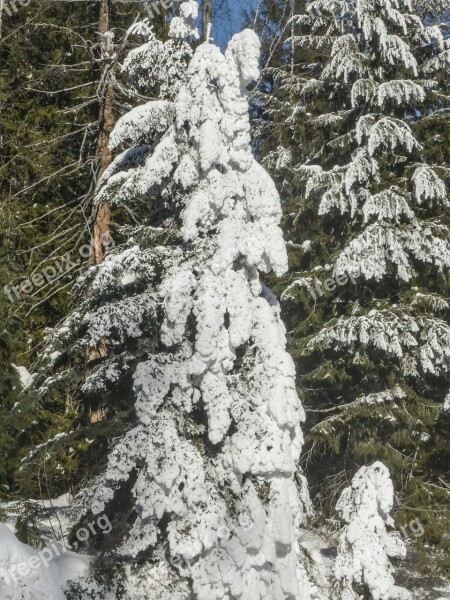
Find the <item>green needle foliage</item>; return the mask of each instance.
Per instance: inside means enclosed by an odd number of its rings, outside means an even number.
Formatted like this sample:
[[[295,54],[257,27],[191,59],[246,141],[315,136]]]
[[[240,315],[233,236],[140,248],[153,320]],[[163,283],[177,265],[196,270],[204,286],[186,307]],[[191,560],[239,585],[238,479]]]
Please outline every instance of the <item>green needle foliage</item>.
[[[449,313],[450,224],[448,206],[449,165],[448,74],[445,68],[448,51],[447,30],[437,5],[419,3],[412,12],[406,1],[394,12],[389,0],[369,0],[365,3],[317,1],[304,5],[287,27],[283,46],[291,58],[275,61],[267,71],[274,81],[266,97],[264,87],[258,97],[259,149],[277,180],[285,202],[285,232],[290,244],[291,274],[278,288],[308,415],[306,469],[318,503],[327,513],[357,467],[380,459],[390,468],[398,494],[398,522],[419,518],[426,531],[420,542],[431,541],[446,550],[449,509],[447,486],[450,452],[448,417],[443,405],[449,391],[450,346]],[[446,557],[439,564],[446,569],[450,564]]]
[[[108,57],[102,56],[99,29],[99,1],[67,2],[32,0],[29,6],[4,14],[0,50],[0,312],[3,332],[0,336],[0,447],[3,457],[0,479],[0,495],[39,493],[41,483],[29,489],[30,483],[18,470],[18,461],[33,447],[59,432],[72,430],[80,420],[76,403],[66,394],[55,394],[42,402],[33,397],[11,411],[17,400],[20,385],[13,364],[26,365],[32,373],[41,354],[44,341],[49,332],[69,310],[71,290],[77,277],[88,268],[92,204],[98,169],[98,137],[103,125],[99,117],[105,91],[104,64]],[[128,110],[135,100],[122,90],[119,60],[130,47],[126,33],[130,24],[143,10],[139,3],[109,2],[111,27],[117,44],[117,54],[109,63],[114,72],[114,111],[116,118]],[[63,453],[53,464],[47,466],[45,477],[50,482],[53,472],[64,473],[70,488],[76,469],[76,462]],[[165,32],[167,27],[162,13],[152,24]],[[79,443],[84,449],[88,444],[84,439]]]

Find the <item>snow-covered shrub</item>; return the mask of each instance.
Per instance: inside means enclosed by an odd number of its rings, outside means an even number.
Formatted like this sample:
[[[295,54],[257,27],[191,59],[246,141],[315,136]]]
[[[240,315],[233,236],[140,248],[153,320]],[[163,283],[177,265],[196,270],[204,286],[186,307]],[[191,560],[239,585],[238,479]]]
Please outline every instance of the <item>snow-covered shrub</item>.
[[[403,588],[395,586],[391,558],[405,558],[407,549],[397,533],[388,531],[394,524],[390,514],[393,507],[394,496],[393,485],[387,467],[379,461],[368,467],[362,467],[353,478],[351,486],[344,489],[338,501],[336,509],[345,526],[340,538],[335,566],[337,600],[357,600],[364,597],[360,595],[368,592],[372,600],[407,600],[411,598],[410,593]]]

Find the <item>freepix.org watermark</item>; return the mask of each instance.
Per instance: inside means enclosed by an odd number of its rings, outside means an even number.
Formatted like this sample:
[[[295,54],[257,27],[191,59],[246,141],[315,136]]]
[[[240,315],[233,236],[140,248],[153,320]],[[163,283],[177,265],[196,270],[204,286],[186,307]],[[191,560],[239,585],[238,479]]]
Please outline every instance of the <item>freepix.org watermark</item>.
[[[142,0],[137,2],[146,10],[149,20],[152,20],[154,18],[163,14],[177,2],[180,0]],[[126,4],[130,2],[130,0],[118,0],[121,4]]]
[[[321,297],[324,296],[324,290],[329,293],[333,292],[340,286],[345,286],[350,280],[355,286],[356,282],[356,279],[362,276],[363,272],[360,265],[359,268],[355,270],[349,270],[329,278],[322,282],[318,281],[312,285],[308,285],[307,288],[314,301],[317,299],[317,294]],[[386,259],[392,262],[394,253],[388,247],[384,253]],[[366,262],[368,263],[376,264],[376,260],[374,257],[370,257]]]
[[[150,19],[161,14],[168,9],[172,7],[176,0],[141,0],[141,3],[148,13]],[[31,4],[31,0],[0,0],[0,6],[7,15],[11,16],[19,11],[21,7],[26,7]],[[72,0],[45,0],[48,2],[69,2]],[[125,4],[130,0],[118,0]]]
[[[413,537],[417,539],[421,537],[425,532],[424,527],[418,518],[412,520],[408,523],[401,526],[399,528],[404,538],[409,538]]]
[[[16,13],[20,10],[20,8],[29,6],[32,0],[0,0],[0,6],[7,15],[11,16]]]
[[[78,250],[79,258],[72,259],[70,251],[63,256],[55,258],[44,268],[40,271],[35,273],[28,278],[25,278],[21,283],[16,286],[4,286],[3,291],[11,303],[17,302],[24,296],[30,296],[40,289],[46,288],[69,274],[73,276],[92,255],[92,246],[88,244],[84,244]],[[102,244],[105,250],[110,250],[115,246],[115,242],[109,233],[100,235]]]
[[[43,568],[48,568],[53,560],[70,550],[66,545],[64,541],[60,543],[53,541],[45,547],[28,558],[28,560],[18,563],[7,569],[0,566],[0,581],[4,581],[7,585],[11,585],[30,575],[33,570],[37,570]],[[82,527],[77,530],[75,534],[78,541],[85,542],[92,536],[98,535],[100,532],[104,535],[108,534],[112,531],[112,527],[111,523],[106,515],[101,515],[94,521],[88,523],[86,527]]]
[[[174,4],[174,0],[157,0],[155,1],[148,1],[144,3],[145,8],[147,12],[149,20],[151,20],[162,13],[168,9]]]

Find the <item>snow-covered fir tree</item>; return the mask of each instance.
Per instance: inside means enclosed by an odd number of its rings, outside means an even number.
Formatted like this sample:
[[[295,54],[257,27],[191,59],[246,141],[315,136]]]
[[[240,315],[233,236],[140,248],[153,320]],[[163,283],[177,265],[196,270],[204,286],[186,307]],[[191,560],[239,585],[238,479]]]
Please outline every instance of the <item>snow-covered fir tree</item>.
[[[141,266],[133,259],[133,228],[115,229],[109,247],[108,269],[114,274],[120,269],[129,271],[117,287],[98,284],[97,268],[91,268],[76,283],[73,290],[73,310],[60,327],[50,333],[50,340],[37,366],[35,384],[28,394],[14,410],[12,433],[18,436],[21,446],[32,449],[15,478],[15,485],[23,496],[38,497],[44,471],[46,494],[52,497],[77,486],[79,482],[96,474],[105,464],[109,438],[124,434],[133,412],[132,374],[143,350],[135,340],[140,334],[146,341],[146,348],[155,347],[158,329],[153,313],[155,306],[150,301],[146,306],[142,293],[154,275],[153,246],[177,244],[178,227],[174,221],[175,208],[156,187],[147,196],[137,193],[130,199],[123,188],[122,197],[114,195],[114,189],[120,189],[119,178],[123,180],[149,155],[165,133],[173,116],[173,100],[186,77],[186,70],[193,53],[191,43],[197,37],[194,14],[173,18],[171,37],[164,43],[155,34],[162,31],[153,23],[151,27],[148,20],[134,24],[128,32],[131,40],[136,40],[123,65],[124,76],[128,75],[128,90],[122,90],[130,99],[131,105],[147,100],[144,105],[130,110],[119,120],[109,142],[116,159],[99,183],[96,196],[97,203],[103,202],[105,180],[109,179],[108,196],[116,223],[147,223],[145,252],[141,241]],[[139,334],[132,330],[132,322],[120,309],[129,305],[128,296],[133,296],[134,311],[139,304],[143,320]],[[130,239],[125,256],[119,266],[115,261],[113,247],[124,237]],[[108,310],[116,311],[117,317],[106,322],[103,314]],[[133,285],[131,275],[134,269],[139,272]],[[131,149],[122,152],[127,142]],[[124,246],[118,250],[123,255]]]
[[[372,600],[410,600],[411,594],[405,589],[395,585],[390,558],[406,558],[406,547],[398,534],[388,531],[387,527],[393,528],[394,523],[390,515],[394,502],[394,490],[388,469],[379,461],[368,467],[362,467],[353,478],[351,485],[343,490],[336,507],[337,512],[346,525],[341,535],[335,566],[335,575],[337,583],[335,597],[339,600],[357,600],[361,595],[368,592]]]
[[[325,506],[336,493],[348,467],[347,458],[360,464],[380,458],[388,465],[406,507],[422,506],[425,498],[434,508],[425,518],[426,537],[439,541],[448,521],[447,494],[439,480],[449,461],[449,445],[435,424],[449,388],[450,329],[448,295],[450,258],[448,204],[449,161],[444,122],[448,111],[446,75],[450,51],[444,28],[424,14],[436,5],[405,0],[316,1],[307,3],[307,10],[292,21],[289,41],[294,50],[292,60],[277,70],[279,103],[269,99],[268,108],[273,124],[264,140],[273,149],[264,162],[275,175],[286,204],[285,228],[288,233],[292,274],[285,280],[282,303],[294,356],[299,357],[299,373],[310,416],[307,450],[312,461],[311,480]],[[314,458],[325,454],[328,479]],[[305,53],[311,58],[307,65],[302,59]]]
[[[198,47],[186,69],[187,38],[196,37],[197,2],[189,1],[180,4],[180,15],[170,23],[171,40],[162,45],[144,22],[132,30],[149,38],[125,62],[133,88],[141,94],[158,84],[161,98],[133,109],[118,122],[110,143],[117,156],[102,178],[96,200],[132,211],[148,206],[145,223],[126,230],[127,244],[116,248],[79,283],[80,303],[54,335],[44,358],[54,366],[55,373],[40,384],[43,395],[78,378],[79,363],[87,348],[102,347],[101,359],[90,365],[82,389],[85,406],[102,433],[100,439],[92,423],[86,443],[93,443],[85,461],[98,459],[73,511],[81,525],[95,515],[106,513],[114,527],[112,536],[93,540],[83,548],[100,554],[88,579],[73,588],[71,598],[162,598],[305,600],[318,596],[308,581],[298,540],[300,526],[311,511],[307,483],[297,467],[303,442],[301,424],[305,416],[296,391],[294,362],[286,351],[286,338],[277,300],[259,276],[273,270],[278,276],[287,271],[287,253],[279,224],[281,216],[280,198],[273,182],[251,153],[247,86],[259,76],[259,39],[248,29],[233,37],[224,54],[210,41]],[[69,445],[79,435],[76,431],[58,437],[57,444]],[[37,458],[34,452],[23,464],[29,473]],[[54,440],[40,449],[46,456],[55,450]]]

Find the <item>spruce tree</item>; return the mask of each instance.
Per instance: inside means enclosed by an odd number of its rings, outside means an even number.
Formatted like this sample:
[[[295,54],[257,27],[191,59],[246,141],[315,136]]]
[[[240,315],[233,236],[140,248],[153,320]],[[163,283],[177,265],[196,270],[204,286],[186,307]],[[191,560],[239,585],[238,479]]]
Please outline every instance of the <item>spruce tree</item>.
[[[5,458],[0,479],[0,495],[22,494],[36,496],[37,490],[31,484],[43,473],[36,469],[31,480],[17,472],[17,462],[33,447],[52,435],[76,428],[79,417],[73,384],[69,380],[63,393],[50,395],[37,404],[32,397],[28,403],[12,410],[20,387],[12,363],[33,369],[41,354],[45,335],[68,312],[71,289],[79,273],[87,270],[90,263],[100,259],[103,249],[98,247],[100,221],[92,210],[93,194],[97,180],[108,164],[107,139],[112,120],[127,110],[135,100],[122,88],[119,62],[133,44],[125,35],[131,20],[129,9],[142,10],[141,3],[104,1],[95,3],[74,1],[62,2],[34,0],[28,5],[4,11],[3,36],[0,42],[0,211],[0,311],[5,331],[1,334],[0,389],[0,440],[6,440],[1,452]],[[78,462],[64,455],[60,457],[63,466],[55,474],[55,484],[73,482]],[[164,14],[153,19],[155,31],[165,32]],[[132,222],[136,215],[123,214],[116,219],[121,223]],[[61,489],[54,485],[52,493]],[[114,33],[106,31],[108,24]]]
[[[77,364],[85,349],[101,342],[108,351],[92,366],[82,389],[85,398],[100,398],[106,414],[88,433],[99,454],[77,505],[80,523],[104,511],[112,522],[114,534],[91,544],[105,554],[97,560],[91,578],[72,590],[75,598],[91,593],[100,598],[145,594],[150,584],[152,599],[170,598],[309,598],[310,590],[298,543],[298,528],[310,510],[307,486],[297,467],[302,445],[301,422],[304,414],[295,388],[295,368],[285,349],[286,341],[276,298],[261,281],[259,273],[285,273],[288,258],[279,224],[281,217],[280,199],[272,180],[254,158],[250,146],[247,86],[258,77],[259,40],[249,29],[233,37],[225,54],[206,40],[193,55],[185,39],[196,36],[197,2],[182,2],[179,15],[171,20],[169,41],[161,43],[144,21],[132,29],[147,40],[125,60],[131,86],[142,95],[157,86],[160,98],[133,109],[119,121],[111,137],[111,147],[117,155],[102,177],[95,201],[129,209],[146,204],[148,217],[142,225],[126,229],[127,245],[116,248],[79,283],[82,300],[61,327],[56,330],[45,356],[55,369],[53,376],[39,382],[41,394],[78,378]],[[43,452],[55,452],[55,443],[50,439]],[[105,446],[99,451],[102,426]]]
[[[428,539],[441,543],[448,519],[447,493],[440,480],[448,469],[449,443],[435,423],[448,391],[450,354],[447,293],[450,261],[448,218],[448,146],[436,141],[437,127],[444,140],[447,99],[448,42],[444,39],[442,27],[430,21],[429,5],[417,3],[417,8],[406,0],[373,0],[340,2],[308,2],[307,11],[293,20],[294,34],[288,41],[300,58],[305,50],[311,58],[308,65],[294,59],[294,66],[280,66],[277,75],[286,98],[281,111],[272,113],[275,123],[270,132],[282,131],[278,153],[267,156],[286,201],[285,229],[290,237],[291,274],[283,285],[282,304],[309,414],[307,454],[313,486],[325,509],[340,489],[353,465],[379,459],[389,466],[402,500],[401,520],[410,515],[420,516]],[[429,512],[413,512],[426,504],[432,508]]]

